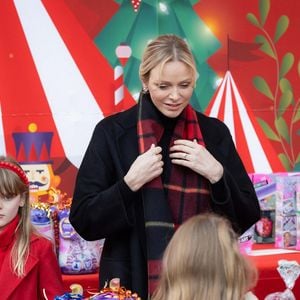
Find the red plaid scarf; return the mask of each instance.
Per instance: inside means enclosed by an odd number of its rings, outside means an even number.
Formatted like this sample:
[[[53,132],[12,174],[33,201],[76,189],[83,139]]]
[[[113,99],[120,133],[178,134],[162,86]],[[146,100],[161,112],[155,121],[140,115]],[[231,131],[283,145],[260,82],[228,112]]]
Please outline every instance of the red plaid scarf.
[[[208,183],[206,179],[187,168],[171,164],[169,181],[163,184],[161,177],[156,178],[144,186],[142,190],[144,209],[147,244],[148,272],[148,288],[149,294],[152,294],[157,284],[161,269],[161,258],[163,253],[177,226],[193,215],[209,210],[210,195],[208,187]],[[158,113],[151,100],[149,94],[141,96],[139,101],[138,120],[138,127],[139,149],[141,154],[147,151],[153,144],[157,145],[162,137],[164,130],[163,126],[159,122]],[[171,146],[175,139],[197,140],[199,144],[204,145],[204,143],[195,111],[188,105],[179,117],[177,121],[170,142]]]

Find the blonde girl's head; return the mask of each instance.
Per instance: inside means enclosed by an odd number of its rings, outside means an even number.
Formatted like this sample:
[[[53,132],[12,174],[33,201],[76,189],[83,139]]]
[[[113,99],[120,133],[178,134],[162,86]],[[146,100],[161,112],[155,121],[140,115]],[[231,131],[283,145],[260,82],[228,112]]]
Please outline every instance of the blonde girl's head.
[[[192,300],[210,299],[227,300],[235,300],[242,299],[247,290],[255,285],[256,277],[256,271],[239,251],[237,237],[228,222],[224,218],[211,214],[203,214],[191,218],[182,225],[178,229],[171,240],[165,252],[163,259],[163,269],[159,285],[153,297],[153,300],[183,300],[187,299]]]
[[[143,55],[139,70],[139,75],[143,85],[147,85],[150,75],[151,70],[159,66],[161,71],[167,62],[173,61],[177,61],[185,63],[191,70],[193,75],[194,83],[196,80],[197,74],[196,67],[193,55],[187,43],[181,38],[175,35],[171,34],[166,34],[158,37],[147,45]]]
[[[30,239],[30,235],[32,231],[32,227],[30,219],[29,187],[28,180],[25,173],[16,160],[8,156],[0,156],[0,197],[7,198],[7,199],[15,197],[19,195],[23,204],[18,210],[19,220],[16,230],[16,238],[11,253],[13,272],[20,276],[24,276],[24,266],[27,259]]]

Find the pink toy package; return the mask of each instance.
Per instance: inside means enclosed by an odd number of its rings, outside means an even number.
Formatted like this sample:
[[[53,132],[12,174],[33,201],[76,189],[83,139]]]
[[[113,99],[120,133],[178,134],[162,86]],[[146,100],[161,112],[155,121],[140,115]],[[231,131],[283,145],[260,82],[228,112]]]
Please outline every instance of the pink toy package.
[[[274,176],[273,174],[255,173],[250,173],[249,176],[252,182],[255,189],[266,185],[271,183],[274,182]]]
[[[59,263],[62,273],[67,274],[76,274],[95,273],[98,271],[101,254],[104,240],[91,241],[87,241],[80,237],[73,227],[69,221],[69,209],[64,209],[59,212]]]
[[[296,249],[299,250],[300,250],[300,178],[296,186],[296,209],[297,231],[297,235]]]
[[[298,174],[291,175],[289,176],[276,176],[276,185],[277,195],[276,204],[276,216],[275,243],[275,247],[282,248],[295,248],[297,243],[297,231],[299,236],[299,230],[297,230],[297,224],[299,223],[299,217],[297,213],[297,187],[299,183],[300,178]]]
[[[253,225],[241,235],[238,239],[240,252],[244,254],[250,254],[251,250],[252,252],[252,247],[254,240],[254,225]]]
[[[271,180],[269,176],[267,178],[259,176],[255,178],[259,180],[258,182],[264,182],[261,180],[265,180],[269,183],[257,186],[256,187],[255,190],[258,198],[261,211],[261,217],[259,221],[255,224],[254,229],[254,238],[257,243],[273,243],[275,236],[275,219],[276,197],[276,184],[273,179]]]
[[[261,217],[259,221],[255,223],[255,229],[254,233],[256,243],[272,243],[274,242],[275,232],[275,210],[262,210],[261,213]]]
[[[292,215],[294,216],[276,216],[276,232],[275,243],[275,247],[280,248],[293,248],[296,246],[297,226],[297,219],[296,215]]]

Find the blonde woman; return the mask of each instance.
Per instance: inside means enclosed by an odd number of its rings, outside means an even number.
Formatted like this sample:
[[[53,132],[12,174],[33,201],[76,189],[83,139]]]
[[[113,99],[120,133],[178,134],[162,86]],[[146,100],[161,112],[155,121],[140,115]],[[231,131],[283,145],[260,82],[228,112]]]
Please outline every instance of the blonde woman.
[[[197,77],[196,65],[188,44],[181,38],[171,34],[157,37],[146,46],[140,67],[140,76],[142,89],[138,103],[129,109],[101,120],[96,126],[92,137],[78,172],[70,214],[70,222],[78,233],[86,240],[94,240],[105,238],[100,265],[100,286],[115,277],[120,278],[122,285],[136,292],[145,300],[151,294],[156,286],[161,264],[160,259],[176,227],[192,216],[210,211],[224,215],[231,221],[237,231],[241,233],[255,223],[260,217],[259,204],[252,184],[238,155],[229,131],[224,123],[194,110],[190,104]]]
[[[8,157],[0,156],[0,296],[1,300],[16,300],[23,299],[38,300],[45,299],[44,295],[50,299],[54,299],[54,297],[63,293],[62,278],[52,243],[47,239],[36,234],[33,229],[30,220],[29,183],[25,173],[16,161]]]
[[[154,294],[152,300],[201,300],[205,299],[218,300],[229,300],[256,299],[256,297],[249,298],[248,290],[254,286],[256,282],[256,270],[244,256],[239,251],[237,237],[227,220],[219,216],[211,214],[203,214],[191,218],[178,228],[165,251],[163,259],[163,268],[158,287]]]

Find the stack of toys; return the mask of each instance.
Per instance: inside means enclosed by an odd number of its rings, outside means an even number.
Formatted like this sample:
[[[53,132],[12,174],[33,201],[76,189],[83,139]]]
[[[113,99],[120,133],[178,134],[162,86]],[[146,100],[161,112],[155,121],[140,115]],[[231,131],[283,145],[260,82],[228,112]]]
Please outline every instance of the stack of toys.
[[[87,298],[83,298],[83,290],[80,284],[74,284],[70,286],[71,290],[71,292],[70,293],[66,293],[60,296],[56,296],[54,300],[74,300],[72,299],[79,300],[89,300],[87,299],[94,300],[116,299],[123,300],[141,300],[141,299],[136,293],[132,293],[129,289],[127,291],[125,287],[121,287],[119,278],[114,278],[109,282],[109,286],[102,289],[97,293],[95,293]]]

